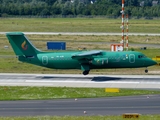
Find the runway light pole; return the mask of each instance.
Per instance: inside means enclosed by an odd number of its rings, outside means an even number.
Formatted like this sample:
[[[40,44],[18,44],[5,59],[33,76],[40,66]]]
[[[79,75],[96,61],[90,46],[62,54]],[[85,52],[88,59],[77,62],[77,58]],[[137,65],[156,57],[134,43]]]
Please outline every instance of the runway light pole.
[[[122,0],[122,12],[121,10],[122,18],[122,24],[121,28],[122,30],[122,39],[121,37],[122,40],[121,41],[123,49],[124,49],[124,0]]]

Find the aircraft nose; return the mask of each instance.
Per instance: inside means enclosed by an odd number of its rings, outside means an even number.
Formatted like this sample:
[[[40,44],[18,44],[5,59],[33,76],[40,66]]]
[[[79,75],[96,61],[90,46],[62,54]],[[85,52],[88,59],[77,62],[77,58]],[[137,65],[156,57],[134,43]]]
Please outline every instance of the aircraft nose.
[[[157,62],[149,58],[146,62],[148,66],[152,66],[157,64]]]
[[[153,65],[157,65],[158,63],[156,61],[152,60],[153,61]]]

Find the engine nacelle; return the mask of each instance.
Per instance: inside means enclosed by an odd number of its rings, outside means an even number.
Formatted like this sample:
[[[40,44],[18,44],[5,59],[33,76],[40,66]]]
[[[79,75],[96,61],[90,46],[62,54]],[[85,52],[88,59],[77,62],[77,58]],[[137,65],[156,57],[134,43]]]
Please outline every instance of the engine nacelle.
[[[95,58],[90,62],[94,65],[99,65],[99,66],[103,65],[108,64],[108,58]]]

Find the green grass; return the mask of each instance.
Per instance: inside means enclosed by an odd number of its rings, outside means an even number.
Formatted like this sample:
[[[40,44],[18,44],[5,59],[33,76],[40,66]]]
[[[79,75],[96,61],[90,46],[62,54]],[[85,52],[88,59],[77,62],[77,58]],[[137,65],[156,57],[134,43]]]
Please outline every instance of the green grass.
[[[1,18],[0,21],[0,30],[1,32],[8,31],[14,31],[33,32],[121,32],[120,25],[121,27],[121,18],[117,19],[97,18]],[[129,22],[129,30],[130,32],[143,33],[159,33],[160,29],[160,28],[159,19],[149,20],[137,19],[139,20],[134,19],[130,19]]]
[[[25,120],[23,119],[28,120],[134,120],[136,119],[127,119],[127,118],[125,119],[121,116],[123,115],[115,116],[99,116],[101,115],[97,116],[87,116],[83,115],[85,116],[61,116],[63,117],[57,116],[45,116],[41,117],[43,116],[28,117],[0,117],[0,120]],[[158,120],[160,119],[160,115],[139,115],[141,116],[137,119],[136,120]]]
[[[160,49],[149,49],[147,50],[138,50],[138,51],[143,53],[147,56],[151,58],[156,57],[154,56],[159,56],[160,54]],[[136,49],[135,48],[135,50],[136,50]]]
[[[0,86],[0,100],[31,100],[48,99],[66,98],[88,98],[105,97],[122,96],[139,95],[145,95],[156,94],[160,94],[160,91],[148,90],[140,90],[124,89],[120,89],[120,92],[118,93],[106,93],[104,88],[78,88],[60,87],[24,87],[4,86]]]

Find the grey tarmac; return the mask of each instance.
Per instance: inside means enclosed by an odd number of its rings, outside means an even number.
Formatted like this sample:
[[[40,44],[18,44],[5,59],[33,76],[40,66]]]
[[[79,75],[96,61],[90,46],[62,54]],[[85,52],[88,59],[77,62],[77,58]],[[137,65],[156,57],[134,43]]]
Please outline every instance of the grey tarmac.
[[[62,99],[42,100],[34,100],[14,101],[0,101],[0,116],[42,116],[46,115],[55,116],[62,116],[67,115],[74,116],[78,116],[105,115],[121,115],[125,113],[129,113],[148,114],[159,114],[160,112],[160,105],[159,101],[160,99],[160,95],[141,95],[143,96],[138,96],[120,97],[90,98],[85,98],[77,99],[75,102],[75,99]]]
[[[20,74],[14,73],[0,73],[0,86],[41,86],[60,87],[78,87],[97,88],[118,88],[145,89],[153,89],[160,90],[160,75],[90,75],[92,74],[85,76],[81,74],[36,74],[28,74],[18,73]]]

